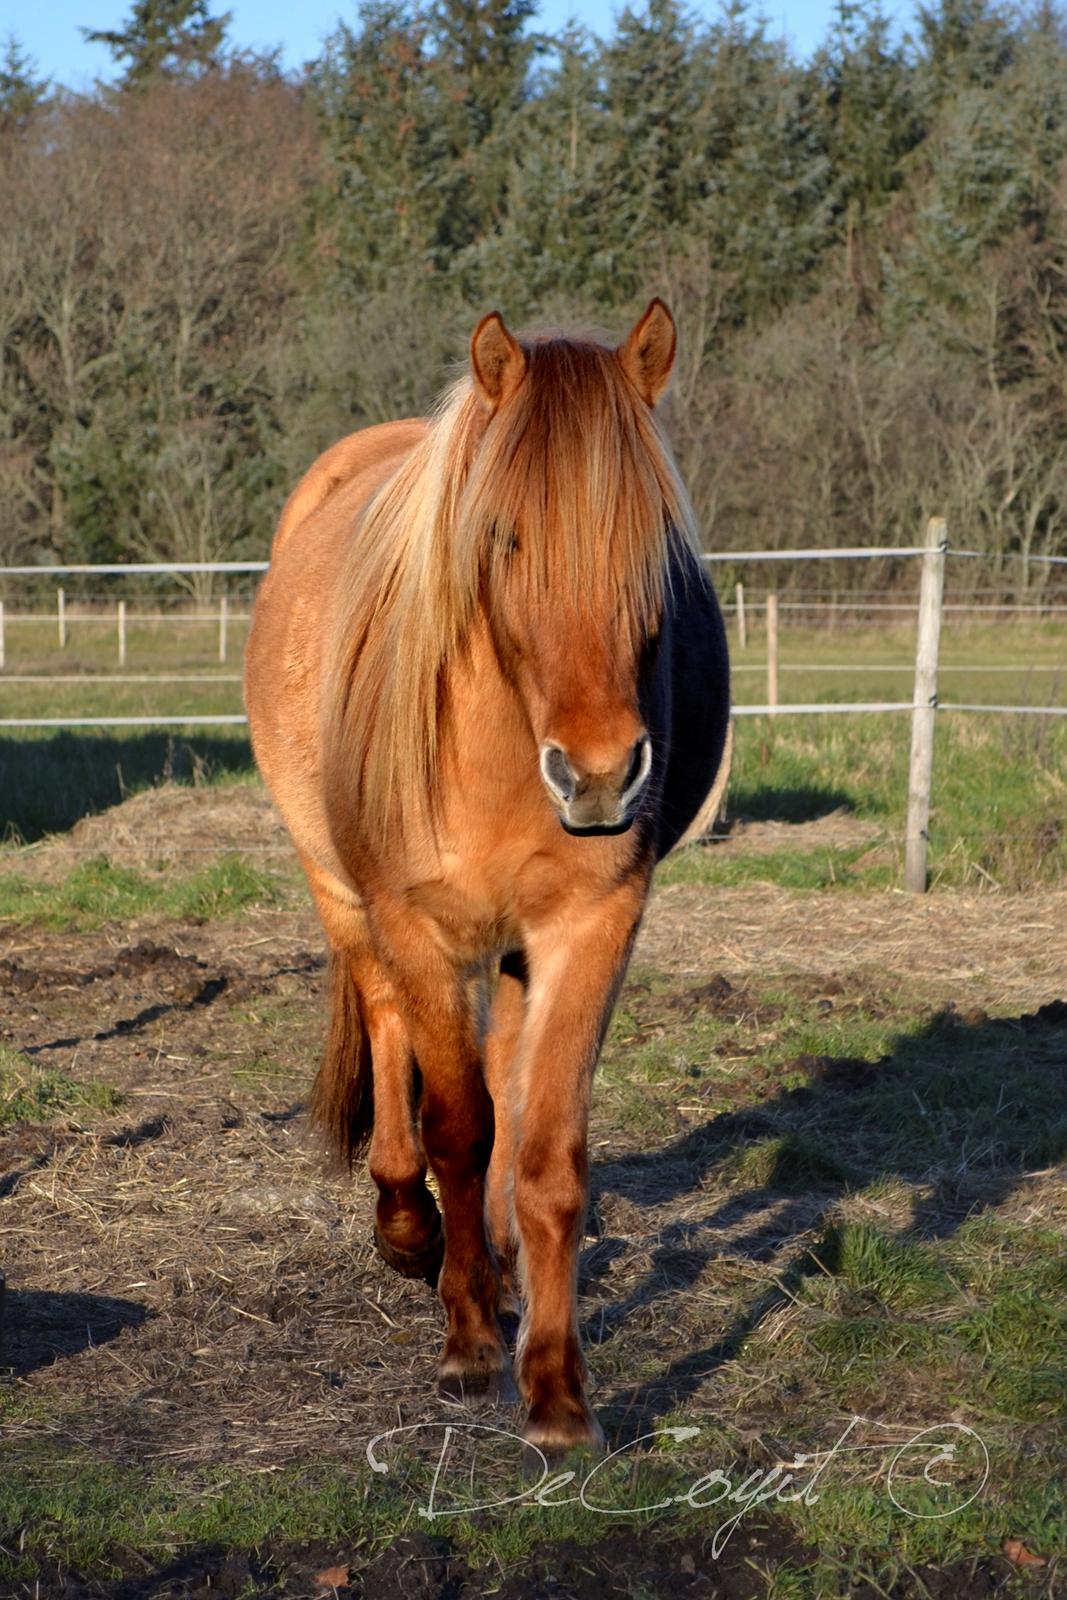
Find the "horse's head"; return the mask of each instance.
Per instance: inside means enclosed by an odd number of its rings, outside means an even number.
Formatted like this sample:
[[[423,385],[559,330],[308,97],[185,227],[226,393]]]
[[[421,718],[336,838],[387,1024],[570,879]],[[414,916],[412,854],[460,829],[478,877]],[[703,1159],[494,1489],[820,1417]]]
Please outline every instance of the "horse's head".
[[[489,419],[474,458],[467,504],[485,542],[483,599],[500,664],[524,707],[538,752],[540,778],[563,825],[570,833],[620,831],[630,827],[649,791],[653,751],[640,706],[642,670],[659,629],[669,526],[684,513],[673,465],[651,414],[669,379],[675,353],[675,326],[666,305],[655,299],[623,344],[613,351],[593,342],[556,338],[517,342],[496,312],[482,319],[471,342],[474,385]]]

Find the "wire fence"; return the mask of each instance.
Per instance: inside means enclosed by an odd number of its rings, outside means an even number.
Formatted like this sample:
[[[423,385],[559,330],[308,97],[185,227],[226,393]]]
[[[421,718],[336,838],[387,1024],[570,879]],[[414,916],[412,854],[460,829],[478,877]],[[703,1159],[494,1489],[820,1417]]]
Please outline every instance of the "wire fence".
[[[925,887],[935,717],[948,713],[1055,718],[1067,717],[1067,706],[940,698],[937,685],[942,674],[1067,674],[1067,663],[997,663],[939,666],[939,642],[945,615],[1054,618],[1067,614],[1067,603],[1054,598],[1010,602],[985,597],[1004,592],[991,587],[962,599],[944,598],[949,562],[991,560],[978,551],[950,548],[943,519],[932,518],[927,526],[925,543],[897,547],[711,552],[704,557],[710,567],[737,568],[786,563],[920,561],[921,579],[917,598],[901,600],[896,589],[883,598],[819,590],[796,599],[780,597],[776,588],[755,596],[737,582],[732,599],[723,596],[723,608],[744,647],[749,623],[758,617],[766,645],[766,661],[736,663],[733,674],[766,674],[767,694],[763,702],[734,704],[733,715],[740,718],[910,713],[912,730],[905,850],[905,888]],[[0,682],[26,686],[236,684],[238,673],[176,672],[125,673],[129,628],[181,624],[211,625],[217,632],[217,660],[224,667],[233,642],[231,630],[249,623],[250,610],[232,610],[229,595],[220,596],[215,609],[205,610],[201,601],[182,609],[128,610],[126,599],[98,593],[69,606],[62,584],[55,591],[55,610],[7,614],[0,599]],[[796,662],[788,670],[811,674],[914,673],[911,698],[783,702],[779,694],[779,614],[841,617],[904,616],[916,618],[916,647],[913,659],[878,662]],[[58,647],[67,647],[71,627],[110,627],[115,632],[118,671],[8,673],[5,629],[30,623],[54,625]],[[241,727],[247,720],[243,713],[191,711],[170,713],[0,716],[0,730],[120,729]],[[126,577],[164,579],[262,574],[267,562],[144,563],[0,568],[0,580]],[[1012,554],[1032,567],[1067,568],[1067,556]]]

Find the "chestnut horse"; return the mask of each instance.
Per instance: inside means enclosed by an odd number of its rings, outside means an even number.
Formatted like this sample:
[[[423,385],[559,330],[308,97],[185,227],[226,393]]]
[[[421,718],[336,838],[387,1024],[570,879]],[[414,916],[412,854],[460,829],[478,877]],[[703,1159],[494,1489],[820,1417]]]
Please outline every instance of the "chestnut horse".
[[[587,1396],[576,1310],[577,1263],[588,1190],[587,1124],[592,1073],[647,896],[652,868],[702,811],[719,769],[728,725],[728,665],[721,617],[700,560],[691,510],[653,413],[674,364],[675,323],[657,299],[616,351],[577,337],[514,338],[495,312],[472,335],[470,373],[447,394],[435,417],[366,428],[324,453],[285,505],[248,643],[245,690],[256,757],[291,832],[331,946],[332,1020],[312,1104],[339,1154],[352,1160],[372,1131],[368,1166],[378,1189],[375,1243],[399,1272],[438,1280],[448,1328],[439,1369],[445,1391],[509,1386],[511,1366],[498,1316],[518,1286],[525,1304],[515,1360],[530,1442],[555,1450],[601,1438]],[[444,1221],[426,1181],[427,1161],[436,1180]]]

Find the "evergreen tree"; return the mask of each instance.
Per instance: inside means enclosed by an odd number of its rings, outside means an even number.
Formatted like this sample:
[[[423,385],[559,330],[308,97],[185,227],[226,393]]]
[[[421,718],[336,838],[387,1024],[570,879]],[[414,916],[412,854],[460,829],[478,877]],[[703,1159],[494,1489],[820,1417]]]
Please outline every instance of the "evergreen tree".
[[[890,22],[878,4],[852,4],[850,0],[839,0],[837,26],[813,62],[813,71],[822,96],[828,153],[834,165],[836,194],[843,209],[853,207],[861,215],[901,185],[906,155],[919,144],[925,128],[915,102],[913,74],[903,47],[890,43]]]
[[[610,182],[616,211],[618,244],[634,259],[637,245],[664,230],[685,226],[704,190],[706,173],[702,152],[701,127],[705,105],[694,22],[675,0],[649,0],[643,13],[625,9],[618,19],[616,34],[604,54],[605,95],[612,160]]]
[[[14,34],[10,34],[0,58],[0,138],[19,133],[27,126],[34,112],[44,99],[50,86],[48,80],[37,78],[34,61],[21,49]]]
[[[1012,64],[1015,53],[1014,29],[1008,15],[987,0],[939,0],[938,5],[918,8],[920,63],[918,75],[920,91],[936,101],[965,86],[988,87],[996,82]]]
[[[207,70],[219,64],[231,12],[215,18],[209,14],[207,0],[136,0],[125,25],[121,30],[81,30],[87,41],[105,44],[117,62],[126,63],[123,86],[139,87],[159,76],[174,76]]]
[[[515,317],[544,312],[550,303],[602,308],[615,304],[620,294],[620,257],[617,222],[618,198],[613,187],[608,122],[604,107],[597,47],[587,32],[572,26],[554,43],[553,58],[536,80],[516,123],[504,218],[480,252],[482,278]]]
[[[789,61],[780,45],[768,41],[762,20],[750,21],[744,4],[735,2],[702,44],[700,76],[705,91],[698,124],[703,175],[703,195],[688,227],[703,239],[720,279],[721,316],[736,323],[762,316],[805,290],[809,275],[833,239],[832,164],[808,76]]]
[[[445,252],[471,252],[472,264],[481,245],[502,222],[519,115],[526,99],[528,75],[538,41],[525,30],[536,9],[535,0],[438,0],[431,14],[434,49],[434,72],[437,95],[436,109],[449,154],[440,246]]]
[[[358,296],[383,290],[401,273],[408,281],[433,274],[445,225],[446,179],[450,158],[441,124],[426,22],[401,0],[373,0],[362,9],[357,30],[342,24],[313,70],[312,85],[324,130],[332,175],[328,192],[318,198],[319,225],[336,280]]]

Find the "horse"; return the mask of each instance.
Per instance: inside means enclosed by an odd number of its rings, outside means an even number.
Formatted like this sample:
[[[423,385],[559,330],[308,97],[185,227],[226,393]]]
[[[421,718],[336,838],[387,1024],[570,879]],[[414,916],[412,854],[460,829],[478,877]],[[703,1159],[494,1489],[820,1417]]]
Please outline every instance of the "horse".
[[[577,1317],[577,1272],[589,1183],[587,1130],[593,1072],[647,898],[653,867],[714,801],[728,727],[729,675],[723,622],[702,562],[693,513],[655,412],[675,362],[676,328],[668,308],[656,298],[617,349],[585,336],[513,335],[497,311],[482,318],[471,337],[469,365],[430,417],[370,426],[334,444],[309,469],[284,506],[246,649],[245,696],[256,760],[291,833],[329,943],[330,1022],[310,1106],[339,1158],[351,1164],[367,1145],[377,1197],[373,1240],[391,1268],[436,1283],[448,1326],[437,1372],[442,1393],[515,1395],[502,1319],[522,1308],[513,1368],[525,1407],[524,1439],[541,1450],[596,1449],[604,1440],[589,1399]]]

